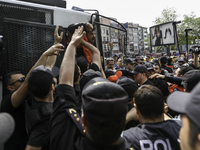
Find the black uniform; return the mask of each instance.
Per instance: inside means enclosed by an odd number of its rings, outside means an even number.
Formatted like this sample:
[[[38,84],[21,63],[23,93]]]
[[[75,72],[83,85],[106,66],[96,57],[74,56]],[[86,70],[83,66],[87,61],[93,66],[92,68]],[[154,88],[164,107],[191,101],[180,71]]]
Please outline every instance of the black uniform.
[[[157,123],[147,123],[138,125],[137,127],[131,128],[130,129],[123,132],[123,138],[132,144],[131,146],[133,146],[134,150],[142,150],[146,149],[151,150],[164,150],[162,149],[169,150],[180,150],[179,142],[178,142],[180,127],[181,129],[181,121],[177,120],[167,120],[169,121],[165,121]]]
[[[168,71],[169,73],[173,73],[173,72],[172,68],[168,67],[165,65],[161,65],[161,68]]]
[[[50,136],[50,150],[103,150],[124,150],[129,149],[130,145],[123,140],[125,139],[120,138],[119,143],[116,145],[102,145],[95,143],[88,138],[84,132],[85,132],[84,128],[82,126],[81,119],[79,115],[77,113],[75,109],[76,107],[76,98],[74,90],[74,88],[68,85],[58,85],[56,88],[56,95],[53,106],[53,112],[50,124],[51,129]]]
[[[10,114],[14,119],[15,123],[15,128],[14,132],[7,142],[6,142],[4,146],[4,150],[24,150],[26,146],[28,140],[28,136],[26,132],[25,123],[25,102],[21,104],[18,108],[13,107],[11,100],[12,93],[10,94],[5,96],[2,101],[1,106],[1,112],[6,112]]]
[[[35,100],[34,96],[30,96],[28,100],[27,101],[25,108],[26,109],[25,111],[26,127],[27,131],[29,134],[29,139],[27,143],[27,145],[33,146],[36,147],[42,147],[42,150],[48,150],[49,141],[50,133],[50,126],[49,128],[50,117],[52,113],[53,109],[53,105],[51,102],[47,102],[37,101]]]

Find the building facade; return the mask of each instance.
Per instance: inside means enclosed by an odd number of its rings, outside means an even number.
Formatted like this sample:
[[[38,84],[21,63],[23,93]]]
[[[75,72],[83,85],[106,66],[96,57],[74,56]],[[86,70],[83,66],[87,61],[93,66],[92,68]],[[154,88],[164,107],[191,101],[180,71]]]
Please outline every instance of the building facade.
[[[143,51],[145,51],[149,50],[147,39],[147,33],[148,35],[147,28],[145,27],[143,27],[138,24],[136,24],[131,22],[127,23],[129,22],[123,24],[127,31],[127,54],[142,54],[140,55],[147,53]],[[105,57],[110,57],[114,54],[118,54],[119,55],[124,53],[123,48],[123,40],[122,35],[125,33],[121,33],[123,32],[113,28],[112,28],[101,25],[102,42],[104,54]],[[119,28],[118,24],[115,22],[111,20],[104,18],[100,18],[100,22],[107,25]]]

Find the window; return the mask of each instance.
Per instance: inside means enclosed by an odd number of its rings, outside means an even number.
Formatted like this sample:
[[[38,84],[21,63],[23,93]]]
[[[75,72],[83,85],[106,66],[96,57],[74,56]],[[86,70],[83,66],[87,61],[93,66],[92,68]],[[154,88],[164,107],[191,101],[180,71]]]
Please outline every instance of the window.
[[[106,31],[106,35],[109,35],[109,33],[107,29]]]
[[[105,34],[105,29],[102,29],[102,34]]]

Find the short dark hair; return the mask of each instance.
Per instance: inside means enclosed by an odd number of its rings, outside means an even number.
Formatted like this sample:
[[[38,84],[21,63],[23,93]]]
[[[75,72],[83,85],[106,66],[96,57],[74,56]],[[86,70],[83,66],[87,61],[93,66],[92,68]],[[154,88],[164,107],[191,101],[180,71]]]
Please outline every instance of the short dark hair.
[[[151,81],[153,85],[157,87],[157,88],[161,90],[161,91],[163,95],[165,103],[166,101],[167,96],[168,98],[169,92],[169,87],[168,89],[169,86],[166,81],[166,80],[161,79],[157,78],[153,78]]]
[[[114,59],[110,57],[106,59],[106,64],[110,63],[108,62],[110,61],[114,61]]]
[[[142,85],[135,93],[135,102],[139,111],[144,118],[153,119],[161,117],[163,113],[164,106],[163,95],[161,91],[156,87],[151,85]]]
[[[35,96],[33,97],[44,99],[46,98],[49,92],[49,90],[51,86],[50,84],[49,88],[43,88],[42,90],[38,90],[38,88],[37,87],[30,84],[28,84],[28,90]],[[52,84],[55,84],[55,82],[53,79]]]
[[[17,74],[22,74],[21,71],[15,71],[8,73],[5,75],[4,75],[3,79],[3,83],[7,86],[11,84],[10,82],[12,78],[11,76]]]
[[[195,149],[195,143],[197,142],[198,138],[197,139],[199,132],[200,134],[200,130],[192,120],[188,118],[189,120],[189,129],[190,127],[189,136],[190,137],[189,144],[191,148],[192,146],[192,149]]]
[[[164,65],[165,64],[167,63],[167,58],[164,56],[163,55],[160,59],[160,63]]]
[[[96,142],[96,143],[103,144],[111,144],[115,142],[119,139],[121,132],[124,130],[125,126],[125,120],[124,122],[120,122],[113,120],[108,120],[103,123],[104,128],[100,128],[96,127],[92,124],[86,119],[87,127],[89,136],[90,135],[92,139],[92,140]]]
[[[187,72],[191,70],[192,70],[194,69],[190,66],[183,66],[179,67],[180,69],[179,73],[178,71],[178,76],[183,75]]]
[[[168,65],[169,64],[173,63],[172,62],[172,58],[168,57],[170,58],[167,58]]]
[[[152,64],[155,66],[158,66],[161,71],[161,66],[157,63]]]
[[[84,56],[81,56],[77,57],[77,65],[80,67],[81,73],[82,74],[87,71],[88,65],[86,58]]]
[[[115,75],[115,72],[111,69],[106,69],[104,72],[106,76],[106,78],[111,77],[109,76]]]

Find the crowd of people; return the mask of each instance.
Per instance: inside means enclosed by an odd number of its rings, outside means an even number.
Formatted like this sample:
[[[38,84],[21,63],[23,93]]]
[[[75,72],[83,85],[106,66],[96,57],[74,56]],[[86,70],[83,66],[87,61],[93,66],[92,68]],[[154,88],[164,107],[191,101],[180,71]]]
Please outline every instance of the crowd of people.
[[[112,58],[106,58],[105,62],[107,66],[103,66],[104,58],[100,56],[100,51],[94,46],[95,38],[94,30],[92,25],[88,23],[70,24],[67,30],[67,47],[65,51],[64,46],[60,43],[64,33],[58,34],[58,26],[56,26],[54,37],[54,43],[49,49],[44,52],[25,77],[20,71],[14,71],[5,75],[3,79],[5,84],[10,93],[3,98],[1,105],[0,124],[5,123],[0,128],[1,135],[0,144],[4,144],[4,150],[94,150],[168,150],[189,150],[200,149],[200,118],[198,114],[200,106],[200,74],[198,58],[198,54],[194,52],[194,58],[188,61],[186,57],[181,56],[174,61],[169,57],[163,56],[149,62],[149,57],[144,61],[143,57],[133,58],[123,58],[115,54]],[[64,56],[60,68],[55,66],[56,58],[64,51]]]

